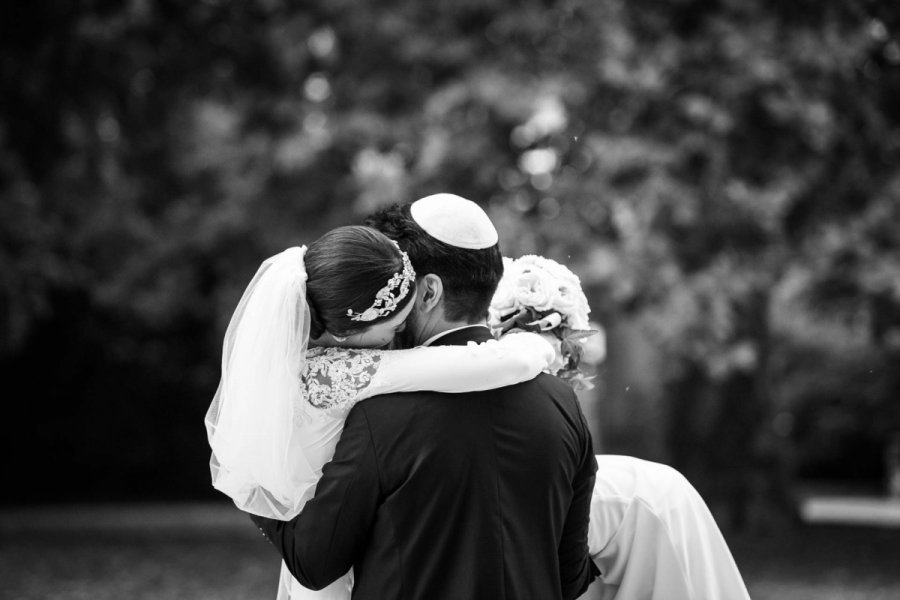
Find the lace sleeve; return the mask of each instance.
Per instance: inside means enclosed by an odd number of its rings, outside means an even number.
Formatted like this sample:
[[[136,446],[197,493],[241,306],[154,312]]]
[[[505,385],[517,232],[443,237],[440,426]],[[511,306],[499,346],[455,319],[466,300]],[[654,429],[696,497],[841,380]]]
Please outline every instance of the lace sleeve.
[[[314,348],[309,350],[303,377],[309,405],[334,417],[344,414],[358,401],[379,394],[428,390],[447,393],[463,393],[503,387],[531,379],[547,368],[557,358],[553,346],[538,333],[513,333],[479,344],[471,342],[466,346],[435,346],[393,351],[368,349]]]
[[[481,343],[470,342],[465,346],[437,346],[385,352],[366,392],[371,395],[394,392],[404,392],[426,390],[448,393],[464,393],[504,387],[532,379],[549,366],[556,359],[556,352],[552,345],[539,334],[523,332],[508,334],[497,340],[491,340]]]
[[[326,348],[318,347],[308,350],[302,381],[306,388],[308,402],[315,409],[326,411],[330,414],[347,412],[360,398],[362,392],[369,387],[385,352],[381,350],[366,349]],[[366,397],[374,394],[368,393]]]

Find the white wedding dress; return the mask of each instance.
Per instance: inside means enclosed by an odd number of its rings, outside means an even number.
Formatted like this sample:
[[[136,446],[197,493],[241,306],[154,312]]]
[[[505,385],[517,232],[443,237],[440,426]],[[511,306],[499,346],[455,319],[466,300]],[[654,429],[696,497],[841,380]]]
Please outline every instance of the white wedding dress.
[[[311,482],[305,500],[311,498],[323,466],[332,458],[348,412],[359,401],[379,394],[425,390],[452,393],[462,393],[502,387],[531,379],[554,360],[555,353],[550,345],[537,334],[516,333],[480,344],[470,343],[466,346],[436,346],[394,351],[332,348],[313,348],[308,351],[303,379],[306,389],[305,406],[296,412],[301,416],[296,424],[308,441],[304,448],[307,459],[315,470],[315,480]],[[352,589],[352,573],[347,574],[323,590],[313,591],[299,585],[282,562],[277,600],[348,600]]]
[[[600,600],[750,600],[749,594],[725,540],[702,498],[684,476],[669,466],[625,456],[597,455],[598,468],[591,504],[588,540],[589,552],[601,575],[591,588]]]
[[[308,347],[310,314],[306,302],[305,247],[291,248],[265,261],[244,293],[225,334],[221,382],[206,416],[207,436],[213,451],[210,462],[213,485],[231,498],[242,511],[286,521],[298,514],[313,494],[324,465],[332,458],[348,412],[357,402],[379,394],[424,390],[461,393],[503,387],[533,378],[557,359],[554,348],[538,334],[515,333],[477,345],[424,347],[397,351]],[[597,456],[599,468],[593,496],[588,544],[593,559],[603,573],[604,600],[663,599],[679,600],[712,599],[744,600],[748,596],[727,547],[701,498],[683,478],[670,468],[625,457]],[[278,596],[281,600],[348,600],[353,586],[350,572],[325,589],[313,592],[297,584],[283,564]]]
[[[625,456],[597,455],[598,471],[592,497],[588,538],[589,554],[602,573],[595,585],[602,600],[749,600],[749,595],[729,549],[706,504],[690,483],[677,471],[665,465]],[[552,358],[533,336],[516,333],[482,345],[432,347],[403,351],[350,350],[334,348],[314,348],[308,353],[304,381],[308,392],[305,422],[298,424],[311,434],[310,455],[320,467],[332,457],[346,414],[357,401],[383,393],[429,389],[447,392],[462,392],[508,385],[533,377]],[[277,600],[349,600],[352,589],[351,572],[321,591],[311,591],[298,584],[282,562]]]
[[[595,584],[601,600],[749,600],[749,596],[727,544],[701,496],[681,474],[668,466],[625,456],[597,455],[598,471],[592,496],[588,540],[590,556],[602,573]],[[379,394],[427,389],[446,392],[463,392],[505,386],[532,378],[554,359],[548,345],[535,335],[515,333],[481,345],[429,347],[398,351],[330,348],[309,349],[302,381],[306,391],[299,400],[295,426],[304,442],[303,450],[311,469],[302,503],[311,498],[323,466],[333,455],[347,413],[357,402]],[[323,590],[313,591],[299,585],[282,562],[277,600],[349,600],[352,589],[352,572],[345,575]]]
[[[215,450],[211,460],[214,485],[234,499],[237,506],[243,510],[271,518],[286,520],[295,516],[312,496],[324,465],[332,458],[348,412],[359,401],[380,394],[425,390],[452,393],[462,393],[502,387],[531,379],[552,363],[556,356],[552,346],[539,335],[530,333],[514,333],[497,340],[463,346],[435,346],[393,351],[383,350],[315,347],[308,350],[301,379],[303,387],[296,399],[293,414],[294,435],[293,458],[284,464],[291,470],[281,474],[285,480],[291,480],[292,498],[287,502],[275,502],[269,490],[258,488],[247,494],[245,486],[232,487]],[[323,590],[311,591],[299,585],[282,563],[278,600],[348,600],[352,586],[352,577],[349,573]],[[214,423],[220,420],[219,415],[209,415],[207,421]]]
[[[307,296],[306,247],[292,247],[264,261],[244,292],[229,323],[224,339],[220,383],[205,419],[208,440],[212,449],[210,465],[213,486],[230,497],[241,511],[287,521],[297,515],[312,496],[322,473],[322,467],[332,458],[348,412],[356,402],[378,394],[425,390],[441,392],[470,392],[506,386],[535,377],[555,359],[555,349],[538,334],[520,333],[474,345],[425,347],[395,351],[371,349],[308,348],[311,316]],[[288,576],[282,577],[281,598],[329,600],[348,599],[352,583],[349,574],[325,590],[314,592],[301,587]]]

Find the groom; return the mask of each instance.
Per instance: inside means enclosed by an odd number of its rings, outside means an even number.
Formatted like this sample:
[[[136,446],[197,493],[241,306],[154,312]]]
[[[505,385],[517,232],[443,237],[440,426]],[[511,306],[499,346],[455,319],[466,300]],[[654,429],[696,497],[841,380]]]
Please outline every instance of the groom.
[[[596,464],[586,423],[572,388],[557,378],[543,374],[531,381],[490,391],[462,394],[423,392],[385,395],[360,402],[350,411],[333,459],[325,466],[315,494],[298,517],[288,522],[252,517],[266,536],[279,550],[294,577],[307,588],[321,589],[354,567],[354,600],[428,599],[574,599],[583,593],[596,574],[587,549],[588,518]],[[438,194],[408,205],[391,207],[371,217],[368,222],[399,243],[418,273],[415,305],[407,322],[407,333],[417,345],[464,345],[492,339],[484,318],[503,269],[496,231],[485,213],[474,203],[454,195]]]

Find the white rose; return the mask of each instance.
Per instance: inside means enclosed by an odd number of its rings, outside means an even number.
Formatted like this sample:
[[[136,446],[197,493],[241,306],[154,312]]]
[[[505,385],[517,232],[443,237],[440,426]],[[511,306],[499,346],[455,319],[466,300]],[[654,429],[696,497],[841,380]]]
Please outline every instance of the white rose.
[[[557,288],[558,293],[553,306],[554,309],[565,315],[569,315],[575,312],[580,305],[577,296],[577,292],[568,284],[564,282],[558,282]]]
[[[579,289],[581,288],[581,282],[577,275],[566,266],[551,259],[545,259],[548,264],[544,267],[559,280],[566,282]]]
[[[511,314],[523,307],[531,307],[538,311],[554,310],[559,312],[566,320],[568,326],[574,329],[587,329],[589,308],[587,300],[582,290],[579,278],[568,268],[553,260],[537,255],[526,255],[514,260],[504,257],[504,273],[490,307],[491,324],[497,325],[501,317]]]
[[[522,271],[517,274],[513,282],[515,296],[520,305],[531,307],[539,311],[549,310],[553,305],[558,293],[556,281],[546,270],[533,265],[523,266]]]
[[[571,315],[567,318],[567,322],[570,328],[574,330],[585,330],[590,329],[590,324],[586,312],[578,312],[578,313]]]
[[[516,296],[516,289],[508,282],[501,282],[494,295],[491,302],[490,308],[499,314],[504,315],[509,314],[516,311],[519,307]]]
[[[523,255],[517,259],[513,259],[513,263],[519,270],[523,270],[529,267],[537,265],[542,267],[541,262],[546,260],[545,258],[537,255]]]
[[[531,257],[535,264],[539,265],[545,270],[556,280],[557,290],[557,295],[552,308],[566,316],[569,327],[576,329],[588,329],[588,314],[590,310],[587,300],[582,290],[579,278],[567,267],[553,260],[536,256]]]
[[[504,272],[497,289],[491,301],[489,312],[492,324],[497,324],[501,318],[517,311],[522,306],[517,302],[515,286],[513,282],[518,272],[518,268],[513,260],[503,256]]]
[[[499,288],[493,298],[489,309],[491,313],[496,314],[498,318],[501,318],[517,312],[520,307],[514,292],[514,288],[508,287],[504,289]]]
[[[567,317],[569,324],[572,328],[578,329],[582,328],[575,325],[576,321],[579,325],[587,322],[587,316],[590,311],[588,305],[586,298],[580,287],[575,285],[568,281],[558,281],[557,286],[558,293],[554,302],[553,308]]]
[[[556,278],[562,280],[568,281],[580,287],[580,280],[569,268],[552,259],[537,255],[527,255],[518,259],[517,263],[524,265],[534,265],[546,271]]]

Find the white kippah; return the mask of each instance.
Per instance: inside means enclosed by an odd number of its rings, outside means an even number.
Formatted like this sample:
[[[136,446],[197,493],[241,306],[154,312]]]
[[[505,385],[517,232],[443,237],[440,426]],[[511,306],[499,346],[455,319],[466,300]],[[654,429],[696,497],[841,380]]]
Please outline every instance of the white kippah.
[[[476,203],[453,194],[439,193],[422,198],[412,203],[410,208],[412,219],[430,235],[440,241],[453,246],[468,249],[486,249],[498,243],[499,236],[489,217]]]

